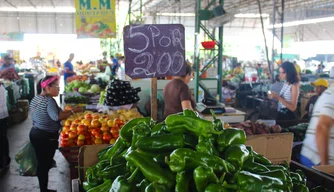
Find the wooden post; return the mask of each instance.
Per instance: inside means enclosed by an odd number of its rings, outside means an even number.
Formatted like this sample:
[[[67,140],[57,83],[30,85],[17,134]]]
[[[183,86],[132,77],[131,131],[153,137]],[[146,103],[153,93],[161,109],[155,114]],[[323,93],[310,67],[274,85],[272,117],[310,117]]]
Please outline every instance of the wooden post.
[[[151,116],[153,120],[157,121],[158,120],[157,116],[158,118],[158,112],[157,95],[157,78],[151,78]]]

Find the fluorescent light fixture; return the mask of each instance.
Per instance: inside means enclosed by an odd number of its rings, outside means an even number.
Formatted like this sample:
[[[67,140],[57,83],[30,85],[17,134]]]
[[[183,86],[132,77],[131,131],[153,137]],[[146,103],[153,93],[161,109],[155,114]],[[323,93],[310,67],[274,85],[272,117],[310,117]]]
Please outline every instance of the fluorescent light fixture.
[[[260,18],[261,15],[260,14],[248,13],[246,14],[235,14],[234,16],[238,18]],[[269,17],[269,14],[262,14],[262,17]]]
[[[193,13],[157,13],[157,16],[174,16],[189,17],[193,17],[196,15]]]
[[[37,8],[29,7],[20,7],[16,8],[12,7],[1,7],[0,10],[0,12],[44,12],[61,13],[73,13],[75,12],[75,8],[73,7],[56,7],[58,8],[50,7],[35,7]]]
[[[314,24],[318,23],[334,21],[334,17],[324,17],[326,18],[311,19],[295,21],[287,22],[283,23],[283,27],[289,27],[303,25],[310,24]],[[271,25],[266,28],[272,29],[273,28],[281,28],[282,26],[281,22],[280,24],[276,24],[274,25],[275,26]]]

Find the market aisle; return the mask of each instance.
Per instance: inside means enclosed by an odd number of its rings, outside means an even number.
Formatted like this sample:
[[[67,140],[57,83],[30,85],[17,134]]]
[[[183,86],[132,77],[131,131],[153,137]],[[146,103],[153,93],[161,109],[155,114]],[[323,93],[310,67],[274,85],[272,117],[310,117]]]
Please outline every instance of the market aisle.
[[[39,189],[37,177],[26,177],[20,176],[16,170],[18,170],[19,166],[15,161],[14,157],[17,152],[23,147],[26,142],[28,138],[29,132],[31,128],[31,121],[28,117],[28,119],[20,124],[15,125],[9,128],[8,133],[8,137],[10,148],[10,156],[12,160],[10,168],[6,174],[6,175],[0,178],[0,192],[39,192]],[[57,151],[55,157],[57,164],[57,168],[50,169],[49,176],[49,189],[55,189],[59,192],[70,192],[70,177],[69,168],[68,164],[62,155],[59,151]]]

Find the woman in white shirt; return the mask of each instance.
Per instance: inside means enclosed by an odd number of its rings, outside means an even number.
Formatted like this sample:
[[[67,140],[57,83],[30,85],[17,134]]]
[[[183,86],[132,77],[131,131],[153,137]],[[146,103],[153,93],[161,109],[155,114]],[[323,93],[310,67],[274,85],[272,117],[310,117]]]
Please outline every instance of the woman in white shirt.
[[[272,99],[276,99],[279,101],[278,108],[278,114],[276,118],[277,121],[288,120],[295,120],[296,116],[294,112],[296,111],[297,107],[299,92],[299,76],[297,73],[296,69],[293,64],[294,63],[289,62],[285,62],[280,66],[279,71],[279,73],[281,80],[285,81],[285,82],[280,92],[280,93],[273,92],[268,96],[272,98]]]

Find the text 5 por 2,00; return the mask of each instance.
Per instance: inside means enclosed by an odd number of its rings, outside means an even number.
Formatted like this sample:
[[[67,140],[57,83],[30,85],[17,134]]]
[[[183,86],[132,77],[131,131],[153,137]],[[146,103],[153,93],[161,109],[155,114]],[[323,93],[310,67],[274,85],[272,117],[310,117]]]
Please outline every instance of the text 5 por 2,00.
[[[185,73],[184,56],[185,49],[184,44],[184,27],[181,25],[177,25],[149,25],[127,26],[124,33],[125,44],[126,68],[126,73],[132,77],[154,77],[173,76],[183,74]]]

